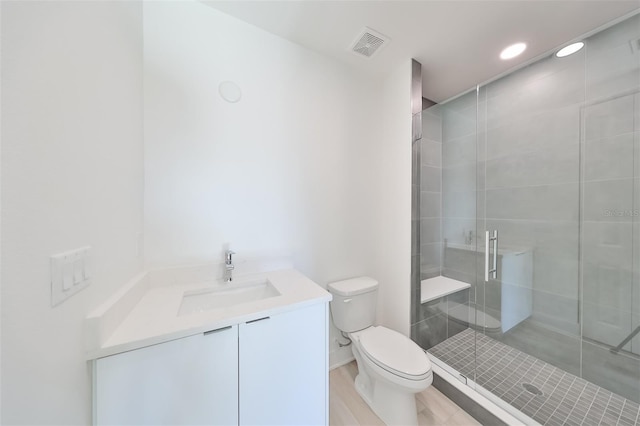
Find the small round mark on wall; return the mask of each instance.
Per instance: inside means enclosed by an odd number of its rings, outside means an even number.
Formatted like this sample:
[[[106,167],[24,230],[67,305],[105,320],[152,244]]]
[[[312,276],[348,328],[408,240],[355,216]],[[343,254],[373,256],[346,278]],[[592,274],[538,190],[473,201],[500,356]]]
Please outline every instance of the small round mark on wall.
[[[224,81],[219,84],[219,93],[222,98],[226,101],[230,103],[236,103],[240,101],[242,94],[240,87],[234,82],[230,81]]]

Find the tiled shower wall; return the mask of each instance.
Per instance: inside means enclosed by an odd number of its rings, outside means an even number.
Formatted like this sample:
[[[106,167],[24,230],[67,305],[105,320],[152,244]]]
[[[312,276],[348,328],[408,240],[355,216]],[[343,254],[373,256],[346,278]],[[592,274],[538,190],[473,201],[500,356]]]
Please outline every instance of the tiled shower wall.
[[[421,171],[420,190],[420,227],[421,231],[420,262],[421,280],[441,275],[442,265],[441,253],[442,249],[442,231],[441,227],[442,211],[441,203],[442,191],[441,187],[442,165],[442,120],[439,107],[435,106],[422,112],[423,137],[421,143],[421,160],[420,167]]]
[[[420,279],[422,280],[441,275],[450,275],[444,271],[443,230],[443,191],[445,172],[443,168],[444,131],[443,124],[443,114],[449,113],[438,105],[422,111],[422,135],[419,166],[420,170],[419,190],[420,198],[419,212],[420,236]],[[458,318],[469,318],[469,291],[466,290],[425,303],[415,305],[412,320],[412,337],[423,349],[428,349],[465,329],[467,325]],[[466,215],[473,218],[470,223],[475,223],[475,210]],[[454,317],[448,314],[453,310],[459,311]],[[453,272],[457,266],[453,266]]]
[[[477,96],[475,90],[441,106],[443,119],[443,151],[442,155],[443,173],[442,182],[443,198],[443,271],[442,275],[474,285],[476,281],[476,261],[479,257],[475,253],[477,243],[482,249],[482,242],[477,229],[477,205],[482,205],[483,195],[482,188],[478,186],[477,175],[478,164],[477,159],[478,139],[477,130]]]

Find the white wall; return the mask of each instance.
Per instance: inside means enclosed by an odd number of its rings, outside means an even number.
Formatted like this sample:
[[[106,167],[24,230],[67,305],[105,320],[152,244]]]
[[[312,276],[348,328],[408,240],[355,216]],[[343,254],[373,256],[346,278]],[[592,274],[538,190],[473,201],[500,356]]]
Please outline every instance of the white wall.
[[[409,58],[405,63],[399,64],[395,71],[386,77],[381,88],[381,100],[379,104],[383,115],[381,121],[382,127],[380,137],[373,138],[369,147],[371,158],[371,186],[376,190],[369,194],[370,198],[371,223],[369,228],[372,239],[371,245],[372,249],[369,266],[370,274],[380,280],[380,287],[378,301],[378,323],[409,336],[410,328],[411,229],[411,101],[411,62]]]
[[[223,245],[229,242],[241,257],[275,251],[291,251],[297,268],[321,284],[366,273],[381,280],[379,322],[409,334],[410,205],[410,156],[409,63],[381,82],[370,80],[341,64],[195,2],[135,3],[131,2],[4,2],[2,6],[2,156],[1,160],[2,246],[1,333],[2,424],[88,424],[90,420],[90,374],[83,356],[83,317],[143,267],[136,243],[144,225],[145,260],[149,266],[219,260]],[[86,245],[93,246],[93,284],[58,307],[50,308],[49,255]],[[244,91],[241,103],[224,103],[216,93],[219,81],[235,80]],[[349,356],[349,349],[339,351],[332,340],[332,363]]]
[[[134,2],[20,2],[2,1],[2,164],[2,290],[1,294],[2,338],[2,424],[90,424],[90,372],[83,356],[83,321],[87,313],[142,268],[142,261],[136,252],[136,234],[142,230],[143,139],[142,131],[142,5]],[[49,255],[85,245],[93,246],[93,281],[91,286],[55,308],[50,306]]]
[[[372,213],[365,199],[380,189],[371,168],[372,140],[378,137],[380,120],[379,85],[339,63],[196,2],[149,2],[144,4],[145,100],[145,258],[149,265],[222,261],[223,246],[230,242],[239,263],[244,256],[276,251],[293,253],[295,267],[323,286],[332,281],[369,273],[371,230],[367,227]],[[239,103],[226,103],[218,94],[219,83],[227,80],[235,81],[243,91]]]

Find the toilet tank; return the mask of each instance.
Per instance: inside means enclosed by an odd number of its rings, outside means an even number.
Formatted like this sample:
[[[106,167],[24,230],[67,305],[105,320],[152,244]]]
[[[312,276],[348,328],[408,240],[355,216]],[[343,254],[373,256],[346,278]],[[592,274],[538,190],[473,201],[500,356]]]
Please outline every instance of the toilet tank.
[[[377,297],[378,283],[375,279],[367,277],[360,277],[336,282],[328,284],[328,291],[333,295],[333,299],[330,303],[331,313],[334,323],[339,330],[346,332],[352,332],[364,329],[373,325],[375,320]]]

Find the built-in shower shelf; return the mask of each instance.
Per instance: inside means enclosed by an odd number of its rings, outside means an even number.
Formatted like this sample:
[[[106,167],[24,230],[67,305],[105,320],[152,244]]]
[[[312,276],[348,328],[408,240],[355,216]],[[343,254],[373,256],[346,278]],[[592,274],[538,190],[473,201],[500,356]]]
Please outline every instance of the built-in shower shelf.
[[[456,292],[469,288],[470,284],[443,276],[426,279],[421,281],[421,303],[425,303]]]

